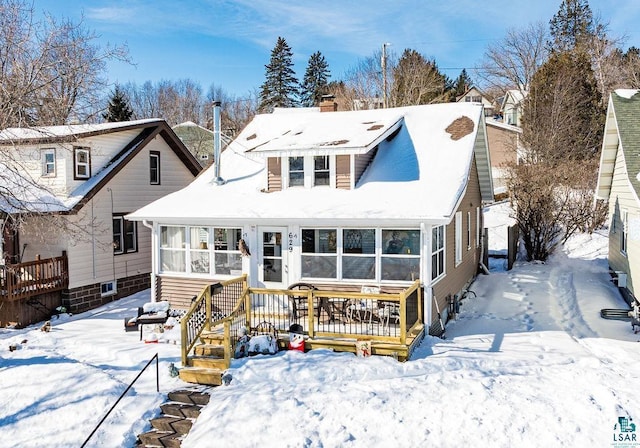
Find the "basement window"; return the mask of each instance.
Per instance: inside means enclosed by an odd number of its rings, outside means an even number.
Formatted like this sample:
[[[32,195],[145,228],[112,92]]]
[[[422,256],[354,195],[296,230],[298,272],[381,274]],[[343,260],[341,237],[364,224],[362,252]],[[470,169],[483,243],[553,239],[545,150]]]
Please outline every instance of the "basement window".
[[[109,282],[105,282],[101,283],[101,296],[105,296],[114,295],[117,293],[117,289],[116,282],[114,281],[107,281]]]

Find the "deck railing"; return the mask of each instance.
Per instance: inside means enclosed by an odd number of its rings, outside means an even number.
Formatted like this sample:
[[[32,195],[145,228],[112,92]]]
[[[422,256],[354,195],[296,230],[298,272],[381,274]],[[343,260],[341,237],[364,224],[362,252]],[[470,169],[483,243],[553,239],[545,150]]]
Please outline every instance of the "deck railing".
[[[408,335],[421,324],[422,304],[420,281],[416,281],[408,288],[396,293],[373,293],[314,290],[298,291],[247,287],[246,276],[222,283],[223,289],[220,294],[212,295],[210,286],[205,287],[182,321],[182,363],[186,365],[187,357],[203,330],[209,329],[212,322],[224,333],[225,357],[228,367],[243,328],[249,332],[265,321],[273,324],[279,333],[288,333],[293,324],[301,325],[305,334],[312,338],[334,338],[365,339],[406,345]],[[220,309],[222,302],[226,306],[235,299],[235,308],[218,316],[206,309]]]
[[[5,265],[0,268],[0,296],[3,300],[12,301],[27,298],[44,293],[62,290],[67,288],[69,279],[68,268],[68,262],[66,252],[63,252],[62,256],[40,260],[38,256],[34,261],[22,263]]]

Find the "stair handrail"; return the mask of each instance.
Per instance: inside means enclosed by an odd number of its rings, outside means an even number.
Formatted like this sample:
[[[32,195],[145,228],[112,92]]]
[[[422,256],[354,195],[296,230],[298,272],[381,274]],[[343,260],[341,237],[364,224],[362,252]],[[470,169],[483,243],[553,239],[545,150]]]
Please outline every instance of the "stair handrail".
[[[159,377],[158,356],[157,352],[147,363],[141,370],[132,382],[128,386],[96,426],[86,439],[81,446],[81,448],[84,448],[88,442],[95,433],[103,423],[117,405],[143,373],[155,359],[156,363],[156,389],[159,393]]]
[[[203,331],[210,328],[212,316],[212,302],[211,285],[206,285],[202,289],[198,296],[194,299],[188,311],[180,320],[181,330],[181,358],[183,367],[187,365],[187,359],[188,355],[195,345]],[[242,300],[244,296],[244,292],[247,288],[247,275],[245,273],[240,277],[220,282],[223,287],[240,282],[243,284],[243,292],[238,300]],[[237,302],[233,309],[235,309],[239,306]]]

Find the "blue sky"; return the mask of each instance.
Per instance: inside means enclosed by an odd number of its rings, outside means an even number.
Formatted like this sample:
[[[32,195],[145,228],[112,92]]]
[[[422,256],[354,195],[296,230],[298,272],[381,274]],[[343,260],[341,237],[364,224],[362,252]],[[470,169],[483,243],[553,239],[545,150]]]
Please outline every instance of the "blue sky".
[[[109,64],[109,77],[112,82],[126,83],[189,78],[199,83],[205,92],[212,83],[241,98],[264,82],[264,67],[279,35],[284,37],[293,51],[296,76],[302,78],[310,55],[318,50],[326,57],[333,79],[339,79],[361,59],[372,55],[386,43],[390,43],[389,50],[399,54],[406,48],[412,48],[435,60],[443,72],[454,79],[465,67],[473,79],[473,69],[480,61],[488,44],[500,40],[509,28],[521,28],[538,21],[546,23],[557,11],[562,0],[359,0],[325,0],[321,2],[269,0],[200,0],[186,1],[148,0],[106,1],[34,0],[34,9],[78,20],[83,14],[85,25],[100,35],[100,43],[127,44],[135,66],[119,63]],[[591,0],[589,4],[594,14],[599,14],[615,36],[626,36],[625,47],[640,46],[640,0]]]

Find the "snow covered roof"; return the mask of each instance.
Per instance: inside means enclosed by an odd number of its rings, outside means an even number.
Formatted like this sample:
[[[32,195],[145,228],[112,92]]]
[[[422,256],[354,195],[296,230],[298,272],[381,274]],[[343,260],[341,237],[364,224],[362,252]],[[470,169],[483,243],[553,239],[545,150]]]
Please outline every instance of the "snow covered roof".
[[[96,124],[87,124],[65,125],[22,128],[6,128],[0,132],[0,145],[20,143],[20,144],[37,143],[48,141],[54,141],[71,137],[78,138],[134,128],[140,127],[146,124],[164,122],[164,120],[158,119],[146,119],[142,120],[119,122],[112,122]]]
[[[273,156],[300,155],[312,153],[316,155],[365,153],[369,151],[401,125],[402,116],[397,113],[389,114],[388,109],[383,113],[371,113],[365,114],[350,112],[340,112],[322,113],[318,111],[301,109],[301,113],[296,113],[292,110],[287,111],[285,116],[281,113],[257,115],[251,124],[252,133],[237,139],[237,143],[245,148],[245,153]]]
[[[0,145],[9,144],[14,146],[8,150],[19,150],[22,145],[34,144],[45,141],[64,141],[68,138],[77,139],[95,135],[134,129],[142,131],[130,141],[109,161],[88,179],[80,184],[69,194],[55,193],[25,172],[21,171],[20,164],[10,163],[0,163],[0,179],[7,184],[7,188],[10,194],[0,194],[0,210],[6,213],[30,212],[34,213],[65,212],[81,208],[85,201],[91,198],[143,148],[158,135],[162,137],[195,176],[200,170],[200,166],[164,120],[152,119],[123,122],[86,125],[53,126],[34,128],[9,128],[0,132]]]
[[[347,112],[313,113],[309,112],[259,115],[246,127],[221,156],[220,174],[227,182],[222,185],[216,185],[214,166],[204,172],[188,187],[154,202],[129,215],[128,219],[188,224],[253,222],[272,223],[292,222],[335,223],[339,221],[377,220],[390,222],[435,220],[449,222],[466,189],[475,153],[480,176],[489,187],[483,187],[483,199],[492,200],[491,176],[482,105],[473,103],[447,103],[431,105]],[[293,153],[305,151],[335,153],[370,146],[372,141],[379,141],[377,153],[354,189],[346,190],[327,187],[289,188],[274,192],[264,192],[267,177],[264,159],[249,155],[260,150],[282,154],[287,147]],[[339,137],[350,142],[333,145],[319,145],[319,136],[327,135],[325,142]],[[461,132],[455,127],[462,123],[466,131]],[[381,125],[371,132],[366,129]]]

